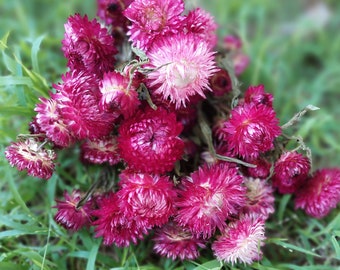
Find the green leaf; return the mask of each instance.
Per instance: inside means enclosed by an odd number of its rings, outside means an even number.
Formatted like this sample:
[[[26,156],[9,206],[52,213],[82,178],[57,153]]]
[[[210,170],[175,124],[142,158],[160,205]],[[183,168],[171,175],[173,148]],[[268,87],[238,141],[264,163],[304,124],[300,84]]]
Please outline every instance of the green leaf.
[[[40,48],[40,45],[42,41],[45,37],[45,35],[43,35],[39,37],[33,42],[31,53],[31,56],[33,71],[37,73],[39,73],[38,56],[38,52]]]
[[[273,241],[271,242],[275,244],[283,247],[290,250],[294,250],[305,254],[311,255],[316,257],[320,257],[321,256],[311,251],[305,249],[301,247],[296,246],[292,244],[287,243],[279,241]]]
[[[217,270],[221,269],[222,265],[222,263],[220,261],[216,260],[212,260],[210,261],[209,261],[198,266],[193,269],[194,270]]]
[[[21,76],[3,76],[1,77],[0,78],[0,86],[18,85],[25,85],[29,87],[32,87],[33,85],[31,79],[27,77]]]
[[[340,250],[339,241],[338,241],[336,236],[334,234],[331,238],[331,241],[333,246],[335,250],[336,256],[337,259],[340,260]]]
[[[11,262],[0,262],[0,269],[3,270],[25,270],[28,268],[21,266],[23,265],[19,265]]]
[[[10,32],[9,30],[1,39],[0,42],[0,49],[3,50],[8,48],[7,46],[7,42]]]
[[[101,242],[97,241],[92,247],[89,253],[86,269],[87,270],[95,269],[95,264],[98,251],[99,247]]]
[[[291,195],[289,194],[282,196],[282,198],[281,198],[278,210],[278,218],[280,223],[282,223],[284,216],[285,211],[288,203],[291,198]]]
[[[6,106],[0,105],[0,114],[5,115],[11,116],[16,115],[28,116],[33,115],[33,113],[31,109],[27,107],[13,106]]]

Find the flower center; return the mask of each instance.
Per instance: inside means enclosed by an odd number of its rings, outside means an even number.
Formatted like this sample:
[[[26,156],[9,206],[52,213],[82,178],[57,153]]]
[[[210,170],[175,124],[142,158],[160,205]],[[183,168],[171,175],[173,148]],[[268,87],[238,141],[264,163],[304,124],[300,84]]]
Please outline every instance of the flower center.
[[[193,83],[196,79],[198,72],[197,68],[191,63],[185,60],[181,60],[181,61],[168,65],[167,70],[168,77],[170,78],[174,87],[179,88],[184,88]]]

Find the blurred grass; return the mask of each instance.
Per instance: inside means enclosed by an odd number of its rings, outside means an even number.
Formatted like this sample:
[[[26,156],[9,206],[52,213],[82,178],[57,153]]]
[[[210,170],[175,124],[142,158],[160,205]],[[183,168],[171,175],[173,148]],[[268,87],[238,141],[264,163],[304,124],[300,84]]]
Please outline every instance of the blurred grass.
[[[66,69],[66,63],[61,51],[61,42],[64,32],[63,26],[69,15],[78,12],[93,18],[97,9],[94,1],[49,1],[45,0],[23,1],[0,1],[0,48],[2,52],[0,64],[0,209],[0,269],[127,269],[197,269],[219,268],[215,261],[208,261],[209,254],[204,253],[197,263],[189,262],[180,263],[162,259],[158,267],[152,265],[153,259],[148,253],[149,247],[147,243],[131,248],[124,249],[99,247],[101,239],[94,239],[86,230],[73,234],[65,231],[53,221],[51,210],[55,199],[64,189],[79,188],[85,190],[94,180],[88,175],[95,175],[96,168],[85,168],[79,164],[75,149],[59,153],[60,167],[55,175],[47,182],[27,176],[10,167],[4,157],[4,149],[18,134],[27,132],[27,125],[33,114],[32,110],[39,95],[46,93],[53,83],[57,82]],[[273,92],[275,100],[274,105],[282,124],[286,122],[298,111],[309,104],[321,107],[319,111],[309,112],[291,132],[302,136],[313,152],[314,168],[340,166],[340,107],[338,103],[340,99],[340,37],[339,33],[340,17],[340,3],[336,1],[276,1],[266,0],[228,1],[224,0],[204,1],[191,0],[188,5],[199,5],[214,14],[219,25],[219,35],[238,34],[244,40],[244,49],[251,59],[251,64],[240,78],[243,89],[252,84],[264,84],[267,91]],[[334,269],[340,263],[340,214],[335,210],[325,220],[316,220],[293,210],[291,196],[283,196],[277,200],[277,211],[267,224],[269,239],[264,251],[265,256],[261,263],[254,263],[252,269]],[[330,11],[328,22],[323,25],[306,22],[305,13],[314,3],[324,3]],[[250,269],[242,264],[235,269]],[[14,60],[14,56],[23,63],[24,67]],[[75,170],[68,171],[73,166]]]

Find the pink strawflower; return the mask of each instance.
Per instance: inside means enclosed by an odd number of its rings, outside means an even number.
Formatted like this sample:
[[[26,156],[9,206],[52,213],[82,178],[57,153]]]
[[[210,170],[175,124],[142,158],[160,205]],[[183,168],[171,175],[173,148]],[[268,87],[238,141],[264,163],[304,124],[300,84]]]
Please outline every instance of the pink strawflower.
[[[223,42],[224,42],[223,45],[224,48],[230,51],[233,51],[238,50],[242,48],[242,41],[239,37],[232,35],[228,35],[224,37]]]
[[[174,211],[173,201],[176,196],[176,192],[173,185],[168,176],[162,176],[124,171],[120,173],[120,181],[119,183],[120,189],[117,193],[119,204],[121,210],[127,218],[135,219],[136,222],[149,229],[154,226],[160,226],[166,223]]]
[[[86,71],[92,74],[96,74],[101,77],[104,72],[106,72],[113,70],[114,60],[114,54],[118,53],[114,45],[114,40],[105,27],[102,27],[96,19],[89,21],[86,14],[83,18],[78,13],[73,16],[70,16],[65,26],[65,33],[64,38],[62,41],[62,48],[64,55],[68,60],[67,66],[72,70]]]
[[[98,218],[93,223],[96,232],[95,237],[103,237],[103,245],[110,245],[114,244],[119,247],[129,246],[131,242],[136,244],[138,240],[143,238],[143,234],[147,234],[147,229],[136,222],[135,219],[131,219],[130,217],[126,217],[119,207],[119,202],[118,197],[113,192],[102,197],[98,202],[98,206],[99,206],[97,210],[92,211],[92,215]]]
[[[210,51],[208,44],[203,40],[192,34],[179,34],[177,35],[163,37],[155,42],[148,54],[150,61],[147,68],[156,69],[148,74],[148,83],[155,93],[161,95],[164,100],[168,99],[179,108],[186,105],[191,96],[199,95],[205,98],[204,89],[211,91],[209,84],[209,78],[216,70],[214,59],[214,53]]]
[[[246,204],[243,208],[241,212],[247,214],[261,218],[266,219],[268,218],[270,214],[274,213],[274,201],[275,199],[273,193],[273,188],[264,180],[257,178],[256,179],[249,177],[248,179],[247,176],[244,180],[244,183],[247,189],[246,198]]]
[[[337,206],[340,201],[340,168],[325,168],[316,171],[313,176],[306,181],[295,194],[296,195],[295,202],[295,208],[301,208],[309,215],[316,218],[322,218],[329,214],[330,211]]]
[[[270,93],[265,92],[265,90],[264,85],[260,85],[256,86],[249,86],[244,95],[244,102],[247,103],[262,104],[267,106],[272,107],[273,99],[273,95]]]
[[[109,135],[113,129],[114,122],[118,115],[113,112],[104,112],[99,107],[100,93],[98,89],[98,80],[92,75],[83,72],[74,71],[65,73],[62,77],[63,82],[53,87],[58,91],[51,97],[58,101],[58,107],[63,120],[67,127],[78,140],[89,138],[94,139],[104,137]]]
[[[214,253],[218,260],[233,264],[237,262],[248,264],[250,264],[261,259],[262,257],[262,252],[259,248],[264,245],[264,241],[266,238],[264,234],[265,230],[265,225],[263,219],[255,219],[250,216],[245,216],[240,218],[240,220],[236,220],[228,225],[222,233],[212,245],[212,249]]]
[[[100,101],[100,107],[102,110],[109,111],[115,110],[122,114],[126,118],[130,117],[137,109],[140,103],[137,92],[133,84],[129,85],[130,77],[126,76],[119,72],[114,71],[109,73],[105,73],[103,78],[100,84],[100,91],[102,94]]]
[[[226,134],[226,140],[235,154],[245,158],[257,158],[262,153],[273,149],[274,147],[273,140],[281,134],[281,129],[279,125],[279,121],[276,117],[276,114],[273,108],[262,105],[256,105],[252,103],[250,104],[245,104],[236,107],[232,110],[230,119],[225,124],[224,130]]]
[[[272,180],[273,186],[277,188],[279,192],[283,194],[290,193],[294,193],[298,188],[304,184],[307,179],[311,167],[310,164],[310,160],[305,156],[297,152],[290,151],[282,154],[279,159],[275,162],[274,173]]]
[[[91,163],[98,164],[109,163],[107,164],[113,165],[117,164],[120,160],[120,154],[119,156],[117,141],[115,136],[110,136],[105,138],[90,140],[86,140],[81,146],[81,152],[82,160],[87,161]]]
[[[185,18],[182,23],[185,33],[192,33],[197,35],[204,40],[209,44],[210,48],[214,48],[217,43],[217,33],[216,35],[217,26],[212,15],[200,8],[193,9],[195,10],[190,10]]]
[[[259,158],[251,159],[247,159],[245,160],[246,162],[257,166],[255,167],[244,167],[244,173],[248,176],[255,178],[265,179],[266,178],[269,176],[272,164],[262,157],[257,157]]]
[[[54,151],[41,147],[41,143],[32,138],[28,138],[23,141],[13,142],[6,148],[5,152],[5,156],[8,161],[12,167],[16,167],[19,171],[26,170],[29,175],[48,180],[52,175],[55,167],[55,163],[56,155]]]
[[[250,59],[246,54],[239,52],[232,55],[232,60],[234,67],[235,75],[238,76],[242,74],[248,66],[250,62]]]
[[[60,109],[58,105],[58,101],[53,97],[48,99],[44,98],[40,98],[40,103],[36,104],[35,110],[37,113],[36,117],[36,121],[40,128],[45,134],[48,139],[53,142],[56,146],[61,147],[67,147],[74,143],[76,139],[73,133],[69,129],[66,123],[61,114]]]
[[[132,117],[123,122],[119,128],[119,132],[118,143],[121,155],[130,168],[141,172],[150,173],[161,174],[172,170],[176,161],[180,159],[183,153],[184,147],[184,143],[178,136],[182,130],[182,124],[176,121],[176,115],[173,113],[169,113],[164,109],[160,107],[156,110],[147,107],[145,111],[139,111]]]
[[[85,226],[89,226],[91,222],[91,213],[93,205],[91,198],[81,206],[77,207],[79,202],[82,198],[82,193],[78,190],[73,190],[70,195],[65,189],[64,194],[64,200],[56,200],[57,205],[53,207],[59,209],[54,217],[55,221],[66,229],[71,230],[77,231]]]
[[[178,209],[175,220],[179,225],[187,227],[192,233],[198,237],[209,238],[215,233],[216,228],[222,230],[226,225],[226,219],[232,215],[237,214],[240,209],[245,203],[245,197],[246,191],[243,185],[243,177],[239,175],[236,168],[224,163],[215,165],[201,167],[190,175],[182,180],[178,192],[178,198],[175,205]]]
[[[147,1],[141,0],[136,0],[124,11],[124,15],[132,22],[127,33],[130,37],[132,44],[140,49],[147,51],[155,40],[178,31],[179,24],[182,19],[180,15],[184,10],[184,4],[183,0],[151,0]]]
[[[204,248],[205,246],[204,241],[194,236],[188,229],[184,228],[173,222],[170,222],[158,229],[156,229],[155,234],[154,240],[155,244],[154,247],[154,251],[162,256],[169,258],[173,260],[177,259],[184,260],[192,260],[196,259],[199,255],[198,248]]]
[[[112,25],[112,27],[116,27],[119,26],[123,28],[122,30],[123,30],[127,27],[128,23],[127,24],[127,19],[124,17],[123,12],[133,1],[134,0],[97,0],[97,16],[101,19],[108,25]]]
[[[219,68],[217,72],[212,75],[209,80],[209,84],[215,96],[222,96],[231,92],[232,90],[232,82],[228,72],[226,70]]]

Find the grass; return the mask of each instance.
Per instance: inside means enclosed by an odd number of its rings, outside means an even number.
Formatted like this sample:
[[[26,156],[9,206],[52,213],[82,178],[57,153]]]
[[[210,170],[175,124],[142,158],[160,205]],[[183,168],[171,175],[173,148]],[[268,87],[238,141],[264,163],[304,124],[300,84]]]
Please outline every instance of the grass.
[[[33,108],[39,97],[47,94],[52,84],[58,82],[65,71],[66,62],[60,49],[63,36],[63,25],[69,15],[77,12],[88,14],[90,18],[95,17],[95,2],[89,0],[81,2],[71,1],[60,2],[43,0],[25,1],[14,0],[2,3],[0,14],[0,48],[2,57],[0,63],[0,221],[0,269],[169,269],[220,269],[220,264],[205,250],[197,261],[173,262],[150,255],[150,242],[146,241],[134,247],[119,249],[114,247],[104,248],[100,240],[92,237],[93,233],[83,230],[78,233],[69,233],[54,222],[52,207],[56,198],[61,196],[63,191],[78,188],[86,190],[98,175],[98,167],[84,168],[78,161],[75,149],[60,153],[57,173],[47,182],[27,176],[10,167],[4,157],[4,149],[18,134],[27,132],[27,125],[34,113]],[[222,37],[229,33],[237,33],[244,41],[244,49],[251,59],[251,64],[240,78],[244,90],[248,85],[265,84],[266,90],[274,94],[274,106],[283,125],[297,112],[310,103],[321,109],[308,113],[290,132],[302,136],[313,154],[313,169],[340,166],[339,120],[340,110],[338,103],[340,99],[340,37],[338,33],[340,18],[340,6],[337,1],[322,1],[329,7],[330,15],[327,25],[310,24],[303,15],[310,5],[310,1],[283,1],[255,0],[247,1],[201,0],[187,3],[198,3],[213,14],[220,26],[218,34]],[[264,260],[251,266],[240,265],[224,267],[226,269],[336,269],[340,264],[340,218],[339,207],[322,220],[311,219],[302,212],[294,210],[291,196],[276,196],[276,212],[267,223],[267,244],[264,249]]]

